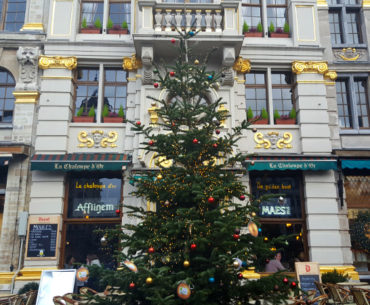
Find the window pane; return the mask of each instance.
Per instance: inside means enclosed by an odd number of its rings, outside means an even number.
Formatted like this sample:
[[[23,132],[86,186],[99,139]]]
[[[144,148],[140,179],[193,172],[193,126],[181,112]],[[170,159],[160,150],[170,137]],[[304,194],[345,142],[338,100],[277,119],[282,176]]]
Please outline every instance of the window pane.
[[[82,107],[83,115],[87,115],[91,107],[97,108],[98,96],[98,91],[99,69],[95,68],[82,68],[77,70],[76,90],[75,107],[75,116]]]
[[[354,80],[355,102],[357,109],[358,119],[358,123],[360,128],[369,128],[369,102],[367,96],[367,79],[365,78],[355,78]]]
[[[26,4],[26,0],[8,0],[7,6],[7,10],[5,15],[5,19],[4,30],[7,31],[15,32],[20,30],[24,23],[25,12]],[[4,2],[2,1],[1,1],[1,5]]]
[[[347,12],[347,42],[350,43],[362,43],[362,36],[360,30],[360,19],[359,12]]]
[[[274,108],[274,112],[277,110],[280,116],[285,115],[283,116],[288,116],[291,110],[294,106],[293,99],[293,92],[292,77],[291,73],[279,72],[274,72],[271,74],[272,86],[272,95]]]
[[[261,5],[259,1],[243,1],[242,11],[244,23],[245,21],[249,27],[252,28],[256,29],[258,24],[261,23]]]
[[[121,106],[122,106],[125,111],[126,105],[126,88],[127,84],[126,79],[126,73],[120,69],[105,69],[104,72],[105,77],[104,90],[104,104],[108,106],[109,112],[113,112],[117,114]]]
[[[131,20],[130,15],[131,11],[131,7],[130,3],[118,2],[110,2],[109,7],[109,16],[113,22],[114,25],[118,25],[121,26],[124,21],[128,23],[128,29],[130,29],[130,24]]]
[[[10,73],[6,71],[2,70],[0,70],[0,109],[1,113],[0,122],[12,123],[13,115],[14,103],[15,99],[12,93],[14,90],[14,79]]]
[[[338,98],[339,95],[340,96],[339,100],[337,97],[337,101],[338,113],[339,123],[340,127],[345,128],[352,128],[352,118],[351,109],[349,103],[348,80],[346,79],[338,79],[336,82],[336,93]]]
[[[265,73],[261,72],[252,72],[247,74],[246,75],[246,82],[245,84],[246,88],[245,92],[246,96],[246,109],[252,108],[253,116],[257,116],[261,115],[262,108],[265,108],[267,111],[267,99],[266,101],[267,91],[265,77]]]
[[[82,5],[82,10],[81,23],[85,21],[86,19],[87,26],[93,26],[95,21],[99,18],[102,23],[103,21],[103,2],[83,2]]]
[[[343,43],[343,38],[342,34],[343,32],[341,28],[341,21],[340,12],[334,11],[330,11],[329,14],[329,23],[331,38],[332,44],[339,44]]]

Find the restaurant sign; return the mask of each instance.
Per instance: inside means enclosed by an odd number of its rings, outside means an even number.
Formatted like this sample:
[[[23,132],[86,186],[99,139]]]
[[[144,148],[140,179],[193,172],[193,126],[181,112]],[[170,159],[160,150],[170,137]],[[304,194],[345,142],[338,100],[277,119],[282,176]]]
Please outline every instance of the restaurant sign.
[[[72,213],[71,218],[79,218],[88,216],[91,217],[116,217],[116,210],[119,209],[119,202],[109,201],[111,202],[101,202],[95,201],[97,200],[93,198],[87,199],[82,199],[76,198],[72,200]]]
[[[277,198],[272,198],[266,202],[262,202],[259,207],[259,216],[262,217],[277,217],[288,218],[292,216],[292,210],[291,205],[290,198],[285,198],[281,201]]]
[[[249,163],[247,167],[249,171],[254,170],[269,170],[273,171],[278,170],[328,170],[337,168],[337,161],[288,161],[290,162],[284,161],[265,161],[261,162],[257,161],[253,163]]]

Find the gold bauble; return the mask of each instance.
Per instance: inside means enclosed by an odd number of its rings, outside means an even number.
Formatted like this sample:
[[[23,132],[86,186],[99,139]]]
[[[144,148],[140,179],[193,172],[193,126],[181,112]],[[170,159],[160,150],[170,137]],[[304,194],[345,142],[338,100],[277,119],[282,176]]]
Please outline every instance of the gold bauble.
[[[157,174],[157,179],[162,179],[163,177],[160,173],[158,176]]]
[[[147,285],[148,284],[152,284],[153,280],[151,277],[148,277],[146,280]]]
[[[164,206],[169,206],[170,204],[170,203],[167,199],[164,204],[166,205]]]
[[[195,65],[198,65],[199,64],[199,60],[196,59],[194,62]]]
[[[186,260],[185,260],[183,264],[184,267],[189,267],[190,266],[190,262]]]
[[[237,268],[241,266],[240,265],[238,261],[236,260],[234,260],[233,265],[236,269]]]
[[[256,215],[255,211],[254,213],[253,211],[251,214],[252,217],[255,217]]]

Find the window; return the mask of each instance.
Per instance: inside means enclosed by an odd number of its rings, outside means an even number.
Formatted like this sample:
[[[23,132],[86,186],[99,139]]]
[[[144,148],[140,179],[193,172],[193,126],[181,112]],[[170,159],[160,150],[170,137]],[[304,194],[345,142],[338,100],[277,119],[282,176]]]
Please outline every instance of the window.
[[[354,75],[346,76],[341,75],[336,82],[336,89],[337,101],[339,124],[342,129],[354,129],[358,130],[363,129],[369,129],[370,124],[369,115],[368,80],[368,76],[356,76]]]
[[[305,228],[304,211],[302,195],[302,178],[300,174],[292,172],[288,173],[279,173],[269,171],[269,172],[250,172],[252,194],[255,198],[269,194],[284,194],[283,196],[270,198],[260,203],[259,215],[261,226],[261,234],[266,240],[285,235],[286,239],[285,245],[282,245],[283,251],[283,257],[282,262],[285,267],[290,270],[294,270],[294,265],[295,259],[303,255],[307,258],[307,248]]]
[[[107,106],[109,113],[118,115],[118,113],[121,107],[125,111],[126,107],[127,85],[126,72],[122,69],[103,67],[102,65],[98,68],[81,68],[77,69],[76,78],[75,105],[74,115],[77,117],[85,117],[90,115],[92,107],[94,108],[96,121],[101,122],[100,118],[103,114],[104,107]],[[102,79],[102,95],[99,91],[100,79]]]
[[[295,108],[294,97],[294,89],[292,75],[290,72],[286,72],[270,71],[266,72],[253,71],[245,75],[246,79],[245,87],[246,103],[246,109],[251,109],[254,116],[260,116],[264,108],[271,118],[268,122],[272,123],[272,115],[278,113],[283,118],[289,118],[292,109]]]
[[[15,32],[19,31],[24,24],[24,20],[26,7],[26,0],[0,0],[0,30],[2,30],[11,32]]]
[[[331,41],[333,46],[340,45],[358,45],[363,44],[363,35],[361,25],[361,4],[356,0],[330,0],[329,3],[329,21],[331,37]]]
[[[4,70],[0,70],[0,122],[5,123],[12,123],[13,115],[14,103],[15,99],[14,98],[13,93],[15,85],[15,81],[11,74],[8,72]]]
[[[262,26],[261,0],[244,0],[242,3],[242,13],[244,20],[248,26],[252,29],[257,29],[258,24],[261,23]]]
[[[131,5],[130,1],[109,0],[101,1],[83,1],[81,8],[81,17],[80,24],[81,28],[92,28],[96,27],[97,21],[98,20],[100,21],[102,32],[105,33],[107,32],[108,22],[112,21],[114,27],[122,28],[123,22],[127,22],[128,29],[130,29],[131,13]],[[103,22],[107,19],[107,23]]]
[[[112,256],[117,244],[111,241],[106,245],[101,245],[100,241],[104,234],[104,230],[112,229],[121,223],[120,214],[116,212],[120,207],[122,200],[122,179],[121,174],[102,174],[95,172],[90,172],[87,174],[75,174],[70,176],[69,180],[67,193],[68,203],[65,207],[64,212],[64,228],[62,254],[60,264],[61,268],[66,261],[66,257],[73,256],[79,263],[85,263],[87,254],[92,254],[97,255],[101,263],[108,267],[114,267],[114,261],[112,261]]]
[[[272,22],[276,32],[282,32],[284,29],[284,25],[288,23],[287,0],[242,0],[242,10],[243,20],[249,27],[249,31],[256,31],[259,23],[261,24],[262,28],[262,32],[266,32]]]

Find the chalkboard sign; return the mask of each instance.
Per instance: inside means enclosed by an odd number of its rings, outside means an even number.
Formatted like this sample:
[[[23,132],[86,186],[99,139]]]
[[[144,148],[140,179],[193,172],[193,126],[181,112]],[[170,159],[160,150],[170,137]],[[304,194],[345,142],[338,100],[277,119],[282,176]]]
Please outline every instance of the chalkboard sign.
[[[59,229],[59,217],[55,216],[30,216],[27,235],[26,254],[26,259],[56,259],[56,253],[58,237]]]
[[[316,296],[318,296],[319,292],[314,282],[316,282],[314,281],[320,282],[320,272],[319,265],[318,263],[306,262],[296,262],[295,265],[296,272],[297,274],[297,278],[299,281],[300,288],[304,291],[307,292],[310,290],[316,290]]]

